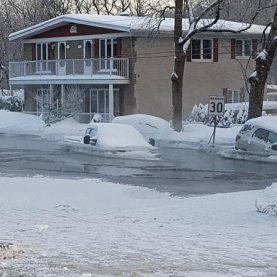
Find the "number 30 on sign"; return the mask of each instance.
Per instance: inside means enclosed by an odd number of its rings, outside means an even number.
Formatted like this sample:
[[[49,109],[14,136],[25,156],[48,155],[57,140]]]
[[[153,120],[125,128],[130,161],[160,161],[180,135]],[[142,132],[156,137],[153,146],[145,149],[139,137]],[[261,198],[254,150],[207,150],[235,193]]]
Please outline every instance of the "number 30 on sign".
[[[222,96],[210,96],[209,101],[209,116],[223,116],[225,111],[224,106],[224,97]]]

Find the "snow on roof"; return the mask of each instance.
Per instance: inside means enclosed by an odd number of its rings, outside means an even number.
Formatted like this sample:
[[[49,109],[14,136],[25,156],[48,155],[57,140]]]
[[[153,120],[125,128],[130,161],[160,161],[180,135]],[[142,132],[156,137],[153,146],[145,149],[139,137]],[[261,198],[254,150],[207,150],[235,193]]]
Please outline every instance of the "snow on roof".
[[[131,34],[141,31],[152,31],[157,25],[159,19],[156,19],[147,17],[125,16],[101,15],[79,14],[65,14],[49,20],[10,34],[9,39],[12,40],[20,38],[22,39],[39,34],[40,33],[68,23],[81,24],[103,28],[107,28],[130,33]],[[236,31],[246,27],[247,23],[243,23],[221,20],[219,22],[211,28],[216,30],[221,29],[229,29]],[[166,18],[161,23],[159,30],[161,32],[173,32],[174,28],[174,18]],[[264,30],[264,26],[258,25],[252,25],[252,27],[243,33],[260,34]],[[185,32],[189,30],[188,19],[183,19],[183,31]],[[211,20],[208,19],[199,21],[198,27],[200,27],[204,24],[208,24]]]
[[[250,124],[255,125],[259,127],[268,129],[269,130],[277,133],[277,116],[262,116],[260,117],[251,119],[247,121],[247,124]]]

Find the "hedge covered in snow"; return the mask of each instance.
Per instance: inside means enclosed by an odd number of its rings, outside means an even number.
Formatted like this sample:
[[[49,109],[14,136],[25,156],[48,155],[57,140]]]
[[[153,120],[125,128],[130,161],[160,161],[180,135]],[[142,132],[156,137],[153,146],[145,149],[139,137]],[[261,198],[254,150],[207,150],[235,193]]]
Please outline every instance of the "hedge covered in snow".
[[[20,97],[16,96],[0,96],[0,110],[7,110],[17,112],[21,112],[23,108],[23,101]]]
[[[242,124],[246,122],[248,115],[248,105],[245,103],[241,103],[237,104],[225,104],[225,112],[223,117],[218,117],[217,120],[218,125],[224,126],[227,127],[231,125],[232,124]],[[209,125],[213,124],[214,119],[209,116],[208,113],[208,104],[204,105],[200,103],[198,106],[196,104],[193,108],[189,118],[189,121],[194,122],[202,122],[205,124]]]

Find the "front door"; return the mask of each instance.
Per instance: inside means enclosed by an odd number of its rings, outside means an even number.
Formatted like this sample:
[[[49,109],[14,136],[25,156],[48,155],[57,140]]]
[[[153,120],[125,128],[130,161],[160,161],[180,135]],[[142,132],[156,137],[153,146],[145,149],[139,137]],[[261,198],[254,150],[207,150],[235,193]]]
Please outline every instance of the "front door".
[[[58,69],[58,75],[66,75],[66,43],[64,42],[59,42],[58,47],[58,66],[57,71]]]
[[[92,40],[85,40],[83,49],[84,49],[83,53],[84,63],[84,75],[92,75],[93,71],[93,62],[92,58],[93,58],[94,49]]]

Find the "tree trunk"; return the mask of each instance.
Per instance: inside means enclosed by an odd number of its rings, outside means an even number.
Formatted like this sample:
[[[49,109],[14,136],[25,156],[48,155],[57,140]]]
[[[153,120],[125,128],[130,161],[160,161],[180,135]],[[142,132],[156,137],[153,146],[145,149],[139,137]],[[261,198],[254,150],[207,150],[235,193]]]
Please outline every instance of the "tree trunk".
[[[175,19],[174,34],[175,52],[174,67],[173,72],[171,76],[172,86],[172,97],[173,113],[173,117],[172,121],[174,130],[178,132],[182,131],[182,103],[183,77],[184,71],[185,55],[182,47],[179,43],[179,40],[182,36],[182,29],[183,7],[183,0],[175,0]]]
[[[276,40],[277,32],[277,8],[276,8],[273,21],[270,32],[267,39],[264,50],[257,56],[256,61],[255,74],[250,77],[249,80],[251,87],[250,89],[249,102],[248,119],[258,117],[262,115],[263,104],[264,92],[267,79],[275,54],[277,46],[277,38]]]

